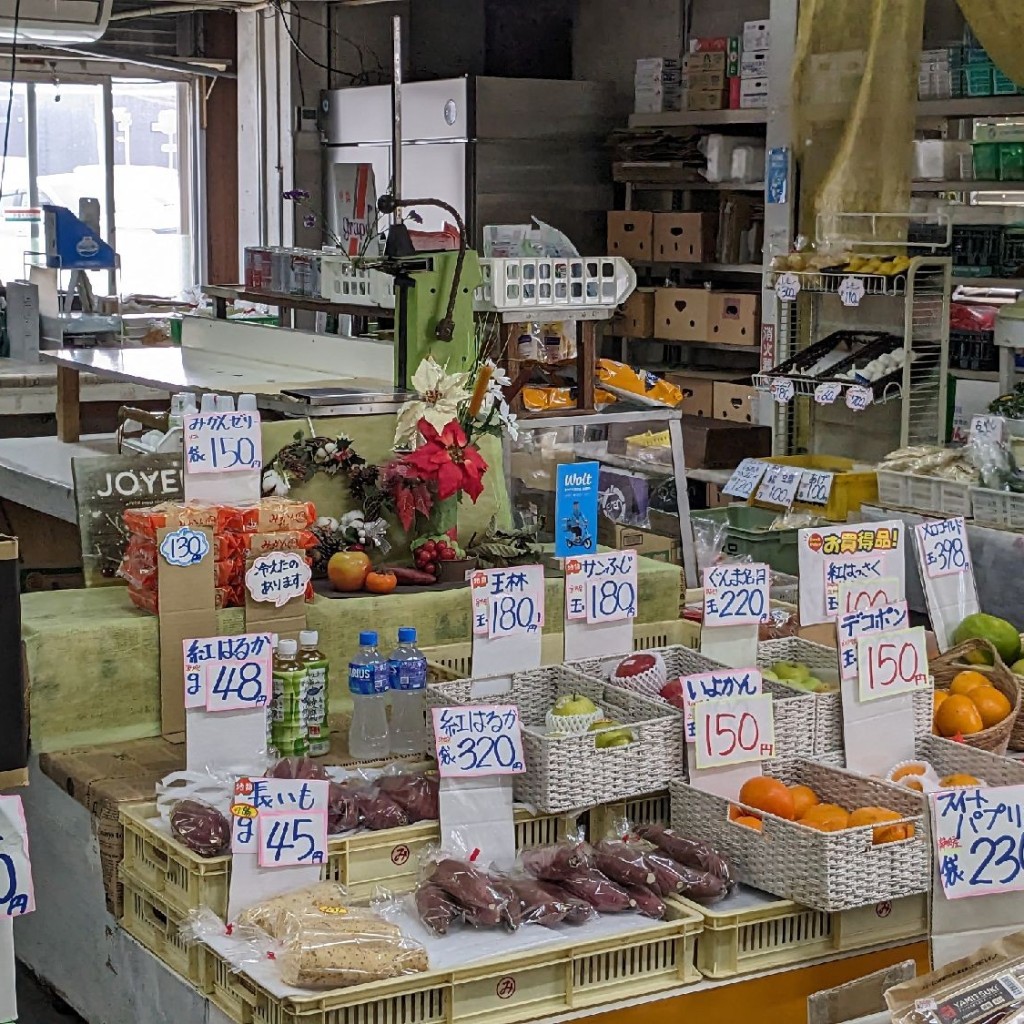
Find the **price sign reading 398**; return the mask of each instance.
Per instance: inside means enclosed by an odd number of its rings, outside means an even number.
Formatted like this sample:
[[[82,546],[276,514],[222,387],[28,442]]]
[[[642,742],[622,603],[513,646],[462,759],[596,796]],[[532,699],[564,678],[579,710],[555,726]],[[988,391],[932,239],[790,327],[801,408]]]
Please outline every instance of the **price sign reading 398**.
[[[932,578],[969,573],[972,569],[972,565],[963,516],[939,521],[926,521],[916,526],[915,530],[922,563],[928,576]]]
[[[432,708],[436,755],[440,777],[461,778],[516,774],[526,771],[518,706],[513,705],[475,706],[468,707]]]
[[[863,702],[902,694],[929,687],[928,662],[923,626],[907,630],[863,636],[857,640],[857,655],[859,699]]]

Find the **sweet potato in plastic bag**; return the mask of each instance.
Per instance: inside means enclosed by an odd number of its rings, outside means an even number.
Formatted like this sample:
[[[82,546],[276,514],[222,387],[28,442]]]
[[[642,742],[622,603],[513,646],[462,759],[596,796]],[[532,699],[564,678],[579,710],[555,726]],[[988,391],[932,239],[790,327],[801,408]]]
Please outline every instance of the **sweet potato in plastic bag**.
[[[704,843],[686,838],[659,824],[650,824],[636,828],[636,834],[658,847],[681,865],[704,871],[709,871],[721,878],[731,888],[735,876],[729,863],[713,848]]]
[[[439,782],[436,776],[424,774],[402,774],[395,776],[382,776],[376,780],[379,789],[405,811],[410,823],[428,820],[437,820],[439,816]]]
[[[356,804],[364,825],[370,830],[380,830],[408,825],[410,820],[402,807],[387,795],[381,792],[377,786],[360,789],[355,796]]]
[[[231,824],[225,815],[211,805],[193,800],[180,800],[172,807],[170,818],[170,826],[173,833],[186,847],[202,857],[216,857],[229,851],[231,839]]]
[[[539,880],[536,884],[560,905],[567,907],[563,922],[572,925],[580,925],[592,920],[597,916],[594,908],[585,900],[574,895],[557,883]]]
[[[282,779],[305,779],[323,781],[329,781],[330,777],[323,765],[306,756],[293,756],[279,759],[268,772],[266,777]]]
[[[631,843],[619,840],[604,840],[596,844],[591,855],[593,865],[611,879],[624,886],[651,886],[655,881],[655,875],[652,869],[645,861],[646,845]]]
[[[636,902],[624,889],[613,882],[595,868],[590,868],[579,871],[561,880],[561,884],[572,894],[586,901],[599,913],[615,913],[627,911],[635,908]]]
[[[666,907],[662,899],[647,886],[639,885],[630,885],[625,887],[628,894],[635,902],[637,912],[644,916],[659,920],[664,918],[666,911]]]
[[[438,935],[445,935],[454,921],[461,917],[461,909],[444,890],[430,882],[419,885],[415,893],[415,901],[419,917],[423,924]]]
[[[486,872],[467,862],[444,857],[434,867],[427,881],[440,887],[466,911],[474,915],[476,923],[492,918],[495,925],[501,921],[503,908],[509,899],[509,890],[496,887]]]
[[[491,883],[495,890],[503,899],[500,914],[501,923],[510,931],[516,931],[523,922],[522,909],[519,898],[507,879],[490,875]]]
[[[591,866],[589,852],[585,844],[579,842],[565,841],[553,845],[526,849],[520,855],[521,862],[525,870],[536,878],[551,881],[562,881],[567,877],[575,876]]]
[[[337,782],[331,781],[329,787],[328,820],[328,835],[334,835],[356,829],[360,822],[360,815],[356,796],[358,786],[350,782]]]
[[[545,884],[533,879],[523,878],[509,879],[509,884],[519,902],[521,915],[523,922],[551,926],[562,922],[571,910],[569,901],[575,899],[566,892],[559,896],[546,889]]]
[[[728,885],[721,877],[709,871],[701,871],[678,863],[662,851],[646,855],[646,861],[655,874],[655,881],[650,887],[654,892],[663,897],[676,894],[704,902],[713,902],[724,897],[728,891]]]

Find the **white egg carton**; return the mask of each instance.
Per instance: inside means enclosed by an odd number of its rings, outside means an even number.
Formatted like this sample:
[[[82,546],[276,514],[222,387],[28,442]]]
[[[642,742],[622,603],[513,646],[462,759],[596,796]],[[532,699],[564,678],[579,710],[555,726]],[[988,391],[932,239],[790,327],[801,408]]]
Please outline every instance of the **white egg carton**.
[[[906,509],[942,515],[949,517],[956,516],[971,518],[974,513],[974,504],[972,496],[977,490],[968,483],[951,481],[939,478],[881,469],[877,471],[879,503],[880,507]]]

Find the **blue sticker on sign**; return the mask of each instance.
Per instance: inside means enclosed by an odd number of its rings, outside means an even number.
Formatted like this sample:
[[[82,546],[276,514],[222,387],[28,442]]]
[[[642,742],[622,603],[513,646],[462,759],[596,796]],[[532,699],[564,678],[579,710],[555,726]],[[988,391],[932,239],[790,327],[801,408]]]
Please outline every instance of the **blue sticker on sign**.
[[[555,510],[555,556],[563,558],[571,555],[596,551],[597,540],[598,500],[600,465],[595,462],[560,464],[557,468],[557,476]]]
[[[789,166],[789,147],[778,147],[769,149],[767,158],[766,177],[766,201],[771,204],[786,204],[788,200]]]

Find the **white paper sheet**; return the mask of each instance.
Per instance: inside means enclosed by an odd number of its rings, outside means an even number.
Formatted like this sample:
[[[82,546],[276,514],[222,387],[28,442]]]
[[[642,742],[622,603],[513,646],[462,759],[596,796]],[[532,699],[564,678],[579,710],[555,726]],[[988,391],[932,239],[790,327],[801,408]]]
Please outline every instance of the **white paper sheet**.
[[[15,963],[13,933],[13,918],[0,915],[0,1023],[7,1024],[17,1020],[17,1006],[15,986]]]
[[[951,520],[937,521],[928,520],[915,526],[915,554],[929,615],[939,650],[945,653],[952,645],[952,634],[966,617],[981,611],[964,519],[960,517]],[[964,563],[956,572],[948,553],[934,551],[937,545],[952,543],[960,545],[958,553]],[[925,550],[925,544],[932,550],[931,565]]]
[[[251,764],[254,758],[265,759],[267,755],[267,708],[260,708],[212,713],[203,708],[186,709],[186,764],[189,771],[241,769]]]
[[[690,784],[695,788],[729,800],[738,799],[739,792],[745,782],[763,773],[763,765],[761,761],[755,761],[721,767],[700,769],[696,767],[695,743],[687,743],[687,761]]]
[[[540,630],[527,635],[490,638],[484,635],[474,635],[473,640],[472,671],[474,676],[492,676],[499,673],[521,671],[540,667],[542,660],[542,638]]]
[[[440,827],[443,847],[455,853],[464,852],[467,856],[478,850],[476,861],[485,866],[495,863],[501,866],[510,866],[516,857],[513,798],[513,779],[510,775],[478,778],[440,780],[439,803]]]
[[[596,657],[618,656],[623,657],[633,652],[633,618],[599,623],[587,623],[582,620],[566,620],[564,627],[564,662]]]
[[[857,679],[848,679],[841,682],[844,742],[847,766],[850,770],[869,775],[882,775],[898,762],[915,758],[913,696],[909,693],[862,703],[859,699],[859,684]]]
[[[699,653],[732,669],[757,664],[757,648],[759,629],[758,625],[736,625],[701,629]]]

